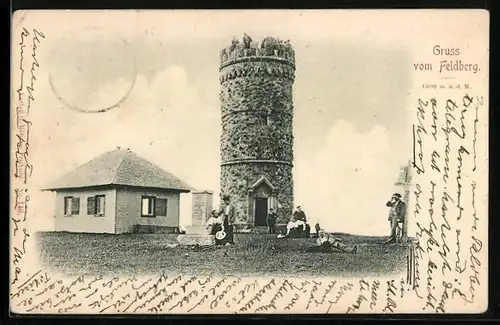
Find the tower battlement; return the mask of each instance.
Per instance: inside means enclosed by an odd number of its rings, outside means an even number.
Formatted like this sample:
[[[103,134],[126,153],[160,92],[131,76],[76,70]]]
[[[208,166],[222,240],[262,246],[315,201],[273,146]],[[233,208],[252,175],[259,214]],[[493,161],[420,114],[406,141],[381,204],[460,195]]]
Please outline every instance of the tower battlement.
[[[272,60],[280,61],[295,68],[295,53],[289,41],[283,41],[273,37],[266,37],[258,42],[253,41],[246,33],[241,40],[234,38],[231,45],[221,50],[220,55],[220,70],[234,63],[249,61]]]

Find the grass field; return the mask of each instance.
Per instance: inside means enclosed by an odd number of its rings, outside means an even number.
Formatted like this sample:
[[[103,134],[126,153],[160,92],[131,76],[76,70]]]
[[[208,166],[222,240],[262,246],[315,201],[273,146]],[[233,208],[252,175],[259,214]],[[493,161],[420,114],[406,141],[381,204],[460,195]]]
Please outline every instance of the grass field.
[[[345,244],[358,244],[358,254],[342,253],[305,253],[306,248],[315,244],[315,239],[277,239],[274,235],[260,234],[235,234],[236,245],[227,247],[169,247],[169,244],[175,243],[177,235],[155,234],[127,234],[119,235],[40,232],[36,236],[42,262],[48,268],[70,275],[86,274],[101,275],[148,274],[162,272],[169,274],[194,274],[199,275],[213,273],[221,275],[256,276],[271,274],[275,276],[352,276],[385,275],[402,272],[406,267],[407,246],[383,245],[383,237],[354,236],[345,234],[334,234],[343,239]]]

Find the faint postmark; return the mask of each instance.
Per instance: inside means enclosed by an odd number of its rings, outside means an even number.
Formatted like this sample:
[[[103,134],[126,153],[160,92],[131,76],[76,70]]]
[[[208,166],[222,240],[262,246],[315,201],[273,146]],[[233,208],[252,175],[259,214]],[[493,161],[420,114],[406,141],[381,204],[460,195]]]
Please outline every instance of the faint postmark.
[[[127,100],[133,89],[137,78],[136,60],[132,49],[126,40],[108,30],[97,27],[90,27],[69,32],[60,40],[58,45],[51,55],[52,64],[50,69],[49,82],[52,92],[65,107],[84,113],[102,113],[118,107]]]

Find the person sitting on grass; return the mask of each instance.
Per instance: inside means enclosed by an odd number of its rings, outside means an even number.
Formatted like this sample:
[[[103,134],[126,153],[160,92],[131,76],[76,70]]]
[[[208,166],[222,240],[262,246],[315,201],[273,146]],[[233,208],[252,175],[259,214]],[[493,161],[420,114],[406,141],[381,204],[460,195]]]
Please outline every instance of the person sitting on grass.
[[[206,226],[207,234],[215,236],[215,245],[224,245],[225,243],[224,237],[220,239],[216,236],[218,232],[224,232],[224,226],[222,216],[219,216],[217,210],[213,210],[211,214],[211,216],[207,221]]]
[[[302,227],[303,231],[304,229],[305,231],[306,223],[303,219],[297,219],[297,215],[295,214],[293,215],[292,215],[291,219],[286,226],[286,231],[285,235],[281,236],[282,238],[287,237],[289,236],[291,231],[295,231],[293,230],[300,228],[298,227]]]
[[[316,241],[316,246],[311,247],[306,251],[311,252],[319,252],[330,253],[336,250],[343,252],[354,253],[354,255],[357,251],[357,247],[355,244],[353,248],[349,249],[347,245],[343,244],[341,238],[330,238],[330,235],[325,232],[323,228],[318,231],[318,237]]]
[[[324,230],[320,229],[318,233],[318,238],[317,236],[316,244],[317,246],[310,248],[314,248],[318,251],[323,252],[332,252],[333,250],[333,246],[331,242],[330,241],[330,236]]]
[[[207,221],[206,226],[207,233],[210,235],[215,235],[218,231],[223,230],[223,222],[222,218],[217,215],[217,210],[213,210],[210,217]]]
[[[291,232],[292,231],[296,229],[301,225],[304,223],[301,221],[296,221],[292,219],[292,220],[289,221],[286,226],[286,230],[285,234],[281,233],[277,235],[277,238],[282,238],[289,237],[289,236]]]
[[[285,235],[285,236],[289,236],[291,231],[298,228],[302,226],[305,226],[305,223],[301,220],[291,220],[287,225],[287,231]]]

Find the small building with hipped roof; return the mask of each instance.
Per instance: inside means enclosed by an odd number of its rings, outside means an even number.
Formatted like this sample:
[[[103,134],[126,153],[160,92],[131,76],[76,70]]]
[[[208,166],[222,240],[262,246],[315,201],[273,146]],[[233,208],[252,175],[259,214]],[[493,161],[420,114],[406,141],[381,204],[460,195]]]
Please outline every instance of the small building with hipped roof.
[[[42,190],[52,191],[56,193],[55,230],[68,232],[91,233],[107,233],[114,234],[144,232],[175,232],[179,231],[180,213],[180,194],[189,192],[194,189],[175,176],[152,163],[140,157],[129,149],[118,149],[104,153],[63,176]]]

